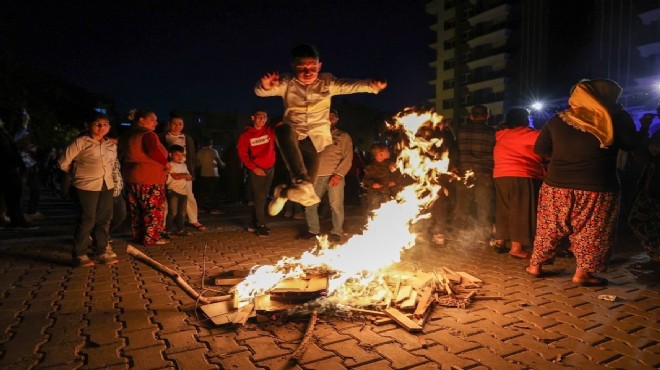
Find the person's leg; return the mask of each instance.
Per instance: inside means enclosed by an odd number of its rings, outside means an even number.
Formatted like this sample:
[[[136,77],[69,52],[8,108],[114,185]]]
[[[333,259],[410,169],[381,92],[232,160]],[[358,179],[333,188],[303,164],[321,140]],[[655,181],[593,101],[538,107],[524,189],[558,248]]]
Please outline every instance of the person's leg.
[[[165,192],[165,188],[163,184],[159,184],[155,185],[148,185],[144,186],[146,190],[143,195],[144,219],[145,231],[144,240],[144,244],[154,244],[159,241],[164,230],[164,214]]]
[[[332,226],[331,234],[337,235],[341,237],[343,234],[344,212],[344,190],[345,182],[343,178],[338,185],[332,186],[328,188],[328,195],[329,203],[332,215]]]
[[[198,205],[197,201],[193,192],[193,187],[189,185],[186,197],[186,212],[188,220],[190,224],[198,224]]]
[[[128,211],[131,221],[131,232],[133,241],[141,243],[144,237],[144,220],[141,195],[142,193],[141,189],[142,185],[131,183],[126,186],[128,199]]]
[[[250,180],[252,185],[254,201],[253,219],[255,226],[266,225],[265,208],[266,202],[272,182],[274,174],[274,168],[263,170],[267,174],[264,176],[259,176],[250,170]]]
[[[317,150],[314,146],[310,138],[308,137],[299,141],[298,144],[306,170],[307,170],[308,180],[310,183],[314,184],[317,177],[319,164],[319,158]],[[296,182],[296,178],[294,178],[294,182]]]
[[[319,215],[318,213],[319,203],[306,207],[304,211],[309,233],[318,235],[320,232],[320,228]],[[322,197],[328,189],[328,184],[329,176],[317,177],[314,188],[317,196]]]
[[[87,254],[87,249],[90,242],[90,237],[96,223],[97,208],[99,204],[100,191],[88,191],[75,188],[75,192],[77,209],[77,216],[78,220],[74,233],[72,255],[74,259]]]
[[[474,189],[475,193],[475,201],[477,205],[477,226],[480,232],[479,236],[480,240],[490,240],[492,235],[492,230],[494,218],[494,190],[492,174],[475,174],[475,185]]]
[[[310,181],[307,168],[306,168],[295,131],[289,124],[281,124],[276,126],[274,131],[277,144],[283,159],[290,174],[293,182],[298,181]]]
[[[571,230],[569,225],[573,203],[571,194],[571,190],[551,187],[543,183],[539,196],[539,204],[537,218],[536,236],[534,242],[534,246],[527,271],[532,274],[537,275],[542,272],[542,265],[553,260],[557,249],[565,238],[570,234]]]
[[[172,190],[166,190],[167,198],[168,210],[166,218],[166,231],[171,232],[175,231],[174,218],[178,215],[179,201],[178,193]]]
[[[104,190],[101,191],[98,198],[98,204],[96,210],[96,217],[93,234],[94,242],[92,246],[92,252],[93,256],[99,256],[105,253],[106,248],[108,245],[110,222],[113,216],[113,189],[107,190],[104,185]]]
[[[113,197],[113,213],[112,218],[110,224],[110,231],[111,233],[117,230],[123,223],[127,216],[126,202],[123,196],[119,195],[120,196]]]
[[[578,283],[585,282],[596,282],[600,281],[592,274],[606,271],[606,264],[615,241],[617,221],[619,209],[620,193],[581,191],[574,191],[576,199],[575,205],[572,211],[571,224],[573,232],[570,238],[572,249],[576,259],[576,271],[572,281]]]
[[[177,192],[177,196],[178,204],[176,210],[175,224],[176,226],[176,232],[182,232],[184,229],[184,224],[186,216],[187,210],[187,195],[183,194],[178,194]]]

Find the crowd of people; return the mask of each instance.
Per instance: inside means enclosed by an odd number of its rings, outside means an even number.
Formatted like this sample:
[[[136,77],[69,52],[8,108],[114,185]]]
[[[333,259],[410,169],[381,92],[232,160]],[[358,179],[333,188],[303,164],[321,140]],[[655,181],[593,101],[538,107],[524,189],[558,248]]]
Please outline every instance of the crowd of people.
[[[449,172],[436,179],[443,185],[442,193],[429,211],[432,216],[413,227],[422,241],[440,246],[448,240],[467,240],[481,243],[514,258],[529,260],[525,271],[536,278],[550,274],[545,268],[565,245],[577,261],[573,282],[585,286],[601,286],[609,282],[596,274],[605,271],[615,241],[621,190],[617,172],[617,158],[621,151],[631,152],[645,167],[641,187],[630,212],[629,223],[651,260],[631,267],[660,272],[658,192],[659,133],[649,136],[650,125],[660,113],[644,115],[638,132],[631,116],[618,102],[622,89],[613,81],[605,79],[582,80],[571,89],[569,108],[554,115],[540,131],[530,126],[528,110],[516,107],[506,112],[504,121],[494,126],[487,106],[475,105],[466,124],[424,126],[417,135],[423,140],[435,140],[441,143],[430,156],[440,158],[442,152],[449,152]],[[271,124],[264,109],[254,109],[250,124],[243,129],[228,162],[232,167],[242,165],[247,175],[252,211],[247,230],[262,238],[270,235],[267,215],[292,214],[296,206],[303,209],[307,227],[299,238],[310,239],[324,235],[319,218],[329,212],[332,223],[327,240],[339,244],[344,236],[344,203],[362,203],[367,214],[394,196],[405,181],[393,165],[393,149],[385,143],[375,143],[370,149],[371,161],[367,164],[349,134],[339,128],[340,113],[330,107],[333,95],[379,92],[387,87],[385,80],[347,80],[320,71],[322,65],[317,48],[303,43],[292,50],[292,76],[268,72],[255,85],[257,97],[281,97],[284,105],[283,121]],[[73,238],[72,261],[75,266],[118,263],[116,255],[109,246],[110,232],[129,215],[132,241],[149,247],[165,244],[172,238],[190,235],[185,224],[201,232],[207,228],[199,222],[198,213],[221,214],[219,175],[225,165],[211,139],[205,139],[199,148],[185,131],[183,118],[172,114],[165,128],[157,135],[158,118],[153,110],[134,111],[128,116],[134,126],[119,138],[109,138],[110,120],[103,113],[92,116],[86,131],[73,141],[58,158],[56,149],[47,154],[48,167],[55,163],[68,176],[78,211],[78,222]],[[4,173],[2,187],[7,215],[14,227],[33,227],[26,217],[37,212],[38,186],[56,183],[54,173],[38,178],[30,152],[29,116],[25,113],[21,129],[11,138],[0,120]],[[22,181],[28,184],[30,195],[26,213],[20,208]],[[453,181],[469,174],[470,186]],[[285,177],[275,169],[280,163],[286,171]]]

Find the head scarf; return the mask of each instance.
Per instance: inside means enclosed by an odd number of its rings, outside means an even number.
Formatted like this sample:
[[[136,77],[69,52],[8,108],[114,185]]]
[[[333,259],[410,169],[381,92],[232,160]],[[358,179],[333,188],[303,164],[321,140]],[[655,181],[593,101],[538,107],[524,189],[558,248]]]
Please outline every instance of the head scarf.
[[[606,79],[598,79],[594,80],[584,80],[579,82],[575,87],[568,101],[570,108],[558,114],[560,118],[569,125],[579,130],[592,134],[599,140],[601,148],[605,148],[613,143],[614,135],[614,131],[610,111],[615,109],[618,100],[622,92],[622,88],[614,81]]]

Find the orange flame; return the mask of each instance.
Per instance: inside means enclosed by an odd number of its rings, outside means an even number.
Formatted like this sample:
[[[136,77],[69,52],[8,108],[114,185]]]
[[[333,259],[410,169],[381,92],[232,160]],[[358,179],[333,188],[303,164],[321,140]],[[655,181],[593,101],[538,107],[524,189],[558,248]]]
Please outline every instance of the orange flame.
[[[443,117],[433,112],[419,113],[409,113],[405,111],[395,116],[391,127],[403,131],[407,139],[407,144],[402,149],[397,158],[396,167],[404,175],[414,180],[411,185],[406,186],[397,194],[396,199],[386,202],[373,212],[362,234],[353,236],[344,244],[330,248],[325,238],[319,238],[319,242],[312,251],[304,252],[298,259],[286,257],[274,265],[256,266],[248,277],[236,287],[237,302],[241,305],[259,295],[266,293],[283,279],[304,277],[307,269],[323,269],[333,272],[329,278],[328,295],[336,298],[342,296],[342,288],[350,280],[352,286],[356,283],[366,286],[373,281],[377,274],[400,260],[402,250],[414,247],[416,235],[410,232],[410,225],[427,216],[423,213],[439,196],[441,188],[437,181],[439,174],[448,173],[448,153],[442,153],[439,160],[428,154],[443,143],[440,139],[427,140],[415,136],[422,126],[436,127],[441,121]]]

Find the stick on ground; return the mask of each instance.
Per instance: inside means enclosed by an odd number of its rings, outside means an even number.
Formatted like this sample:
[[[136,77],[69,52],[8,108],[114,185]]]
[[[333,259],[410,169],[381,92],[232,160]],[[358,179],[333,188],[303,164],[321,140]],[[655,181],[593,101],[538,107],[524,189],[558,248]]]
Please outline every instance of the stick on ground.
[[[303,338],[301,342],[292,355],[289,360],[291,362],[295,364],[299,363],[313,334],[318,315],[318,311],[314,310],[311,317]]]
[[[136,248],[128,244],[127,249],[127,253],[134,258],[173,280],[187,295],[203,304],[208,304],[225,301],[233,299],[233,295],[228,295],[212,297],[203,297],[186,282],[177,272],[154,260]]]

